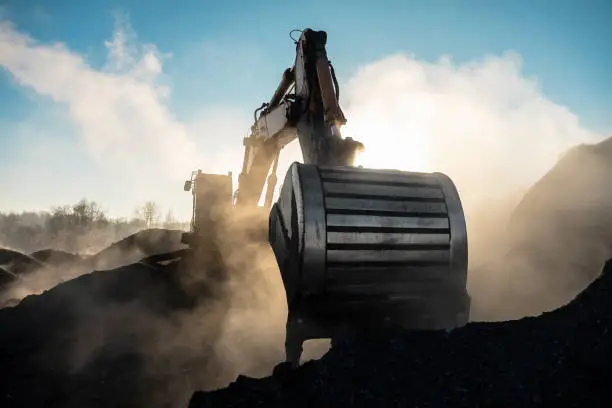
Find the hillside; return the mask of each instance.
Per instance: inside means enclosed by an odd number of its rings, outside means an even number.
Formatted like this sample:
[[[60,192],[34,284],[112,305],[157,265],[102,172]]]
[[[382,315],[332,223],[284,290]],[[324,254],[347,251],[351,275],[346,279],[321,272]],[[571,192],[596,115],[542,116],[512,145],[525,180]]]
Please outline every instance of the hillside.
[[[603,265],[612,255],[612,137],[598,144],[577,146],[566,153],[551,170],[529,189],[511,214],[505,236],[501,238],[504,251],[495,253],[494,259],[470,271],[471,291],[476,294],[474,318],[478,320],[503,320],[538,314],[542,311],[554,309],[568,302],[598,276]],[[497,240],[491,244],[501,246]]]

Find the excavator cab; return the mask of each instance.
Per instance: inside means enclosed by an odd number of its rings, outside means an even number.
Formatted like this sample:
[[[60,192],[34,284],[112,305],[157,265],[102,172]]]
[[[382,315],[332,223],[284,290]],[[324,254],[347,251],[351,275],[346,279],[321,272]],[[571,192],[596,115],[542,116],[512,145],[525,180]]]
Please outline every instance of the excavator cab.
[[[182,235],[181,242],[192,246],[201,245],[207,245],[209,240],[214,238],[216,229],[218,228],[220,219],[229,214],[232,208],[232,174],[230,171],[227,175],[217,174],[211,174],[203,173],[200,169],[193,172],[190,179],[185,181],[183,190],[192,192],[193,207],[191,225],[191,231]]]

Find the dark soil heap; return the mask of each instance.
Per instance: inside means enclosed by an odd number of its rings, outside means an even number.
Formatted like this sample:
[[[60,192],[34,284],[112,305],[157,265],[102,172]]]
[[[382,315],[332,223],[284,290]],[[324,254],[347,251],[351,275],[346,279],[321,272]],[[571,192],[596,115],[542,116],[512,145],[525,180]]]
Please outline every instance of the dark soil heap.
[[[84,258],[81,255],[59,250],[53,249],[43,249],[30,253],[31,257],[41,262],[55,266],[59,266],[67,263],[80,261]]]
[[[136,262],[145,257],[157,254],[171,252],[186,248],[186,246],[180,243],[182,231],[178,230],[154,229],[143,230],[133,234],[121,240],[116,242],[92,256],[89,261],[96,270],[117,268],[123,265]]]
[[[16,282],[21,277],[31,276],[34,272],[41,272],[45,275],[53,274],[60,275],[64,272],[65,278],[60,280],[70,279],[93,270],[102,270],[113,269],[136,263],[144,258],[181,250],[187,247],[180,242],[182,232],[178,230],[148,229],[130,235],[93,255],[76,254],[51,248],[35,251],[28,255],[14,250],[0,248],[0,291],[10,289],[9,285]],[[5,306],[0,299],[0,308]],[[66,270],[70,270],[71,274],[66,274]]]
[[[156,371],[147,369],[150,354],[140,348],[146,343],[142,338],[156,333],[142,319],[164,319],[170,321],[174,315],[191,309],[203,299],[194,299],[182,290],[174,266],[155,269],[141,263],[114,270],[93,272],[57,286],[41,295],[29,296],[16,306],[0,310],[0,407],[63,407],[115,407],[166,406],[168,395],[174,395],[168,389],[174,381],[183,381],[179,374],[162,370]],[[79,349],[89,346],[82,341],[93,342],[90,351],[78,362]],[[202,350],[202,361],[207,359],[206,350]],[[202,370],[205,365],[200,360],[199,366]]]
[[[4,248],[0,248],[0,265],[6,265],[5,269],[17,275],[28,273],[44,266],[42,262],[35,258],[17,251]]]
[[[15,281],[17,278],[15,274],[0,267],[0,289],[4,286],[9,284]]]
[[[541,406],[570,407],[612,407],[612,300],[612,264],[610,260],[599,278],[569,305],[539,317],[499,323],[474,323],[451,332],[411,332],[392,330],[360,333],[341,342],[319,361],[306,363],[294,373],[288,373],[280,367],[272,377],[258,380],[241,377],[227,388],[209,393],[196,392],[191,401],[191,408],[209,407],[298,406],[521,407]],[[176,264],[153,268],[154,256],[147,261],[113,270],[94,272],[61,284],[38,296],[29,296],[16,306],[0,310],[0,407],[184,407],[198,384],[213,384],[223,375],[224,361],[217,361],[213,348],[226,316],[222,314],[195,315],[196,319],[181,325],[181,317],[209,303],[215,292],[185,290]],[[157,345],[163,346],[176,340],[181,332],[206,334],[197,338],[198,347],[160,356]]]
[[[348,338],[332,349],[321,360],[308,362],[292,373],[278,369],[274,376],[260,380],[241,377],[227,388],[212,392],[196,392],[192,398],[189,408],[228,407],[317,407],[368,406],[375,407],[394,406],[417,407],[530,407],[543,406],[589,408],[612,407],[612,276],[612,260],[607,263],[601,276],[573,301],[560,309],[536,317],[501,323],[474,323],[450,332],[408,332],[400,330],[368,332]]]
[[[514,288],[509,293],[525,296],[524,304],[538,305],[534,310],[550,310],[570,301],[576,293],[584,288],[597,277],[601,264],[612,256],[612,188],[612,137],[597,144],[577,146],[568,151],[549,172],[530,188],[513,213],[508,225],[512,244],[509,252],[503,261],[510,266],[509,270],[513,272]],[[524,284],[533,279],[533,271],[537,271],[537,284]],[[523,265],[513,265],[518,259]],[[532,311],[523,310],[525,316]]]

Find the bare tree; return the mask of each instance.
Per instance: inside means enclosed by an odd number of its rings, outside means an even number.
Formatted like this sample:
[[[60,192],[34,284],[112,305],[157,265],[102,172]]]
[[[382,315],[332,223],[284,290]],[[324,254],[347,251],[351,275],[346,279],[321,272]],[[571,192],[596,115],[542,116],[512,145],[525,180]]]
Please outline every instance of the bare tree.
[[[84,198],[77,203],[71,206],[66,205],[53,208],[51,213],[46,222],[48,231],[52,234],[62,230],[77,228],[81,230],[102,226],[108,223],[107,219],[104,212],[95,201],[90,201]]]
[[[144,225],[148,228],[152,227],[152,226],[158,222],[160,216],[159,213],[160,213],[159,206],[155,202],[151,201],[147,201],[140,207],[136,211],[136,217],[143,221]]]
[[[172,229],[176,227],[177,223],[177,221],[171,209],[170,208],[166,214],[166,215],[163,227],[167,229]]]
[[[0,247],[14,248],[26,252],[46,248],[50,248],[73,252],[89,251],[93,248],[100,249],[113,242],[137,231],[144,226],[144,222],[129,223],[127,219],[114,219],[106,216],[104,212],[96,202],[85,198],[74,204],[54,207],[46,211],[38,213],[27,212],[7,214],[0,212]]]
[[[87,199],[83,198],[76,204],[72,206],[72,214],[74,218],[77,225],[86,226],[104,221],[106,217],[104,213],[100,208],[98,204],[94,201],[88,201]]]

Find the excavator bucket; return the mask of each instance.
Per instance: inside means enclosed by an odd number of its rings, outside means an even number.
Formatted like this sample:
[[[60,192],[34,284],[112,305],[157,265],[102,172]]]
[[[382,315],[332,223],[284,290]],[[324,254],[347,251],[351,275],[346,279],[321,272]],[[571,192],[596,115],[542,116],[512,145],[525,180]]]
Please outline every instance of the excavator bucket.
[[[287,360],[297,365],[304,340],[319,338],[336,338],[345,327],[376,325],[386,322],[412,329],[447,329],[463,325],[468,321],[470,298],[466,291],[467,269],[467,239],[465,219],[458,193],[452,181],[441,173],[421,173],[342,167],[326,168],[294,162],[287,173],[280,195],[270,214],[269,240],[278,262],[286,291],[289,310],[287,325]]]

